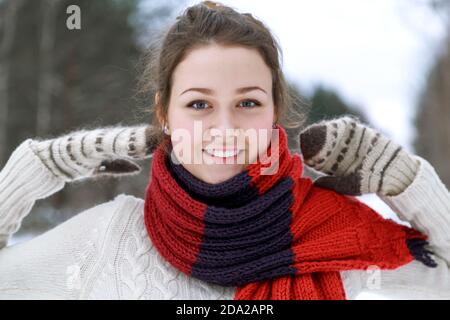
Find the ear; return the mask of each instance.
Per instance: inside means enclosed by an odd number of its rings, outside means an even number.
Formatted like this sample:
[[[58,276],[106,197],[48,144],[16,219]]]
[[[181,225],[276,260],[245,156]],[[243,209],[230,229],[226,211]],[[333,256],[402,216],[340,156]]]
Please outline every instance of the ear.
[[[274,106],[274,120],[273,122],[277,123],[278,121],[278,107],[276,106]]]
[[[164,122],[164,118],[161,113],[161,108],[159,107],[160,97],[160,91],[156,92],[154,99],[154,106],[156,111],[156,115],[157,119],[161,126]]]
[[[160,99],[160,95],[159,91],[155,93],[154,102],[155,106],[156,105],[158,104]]]

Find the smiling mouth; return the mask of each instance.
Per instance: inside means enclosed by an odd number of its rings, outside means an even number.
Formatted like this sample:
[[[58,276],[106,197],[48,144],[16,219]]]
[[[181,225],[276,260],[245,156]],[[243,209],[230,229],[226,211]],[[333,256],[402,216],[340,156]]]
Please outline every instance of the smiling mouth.
[[[226,150],[220,149],[203,149],[203,153],[204,152],[213,157],[220,158],[228,158],[237,156],[241,150],[235,149],[230,149]]]

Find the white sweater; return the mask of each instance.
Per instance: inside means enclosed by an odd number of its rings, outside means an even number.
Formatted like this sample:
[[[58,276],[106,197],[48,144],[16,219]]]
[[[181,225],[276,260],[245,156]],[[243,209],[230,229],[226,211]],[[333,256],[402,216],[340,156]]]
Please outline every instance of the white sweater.
[[[17,147],[0,173],[0,299],[233,299],[235,288],[215,285],[190,277],[180,272],[161,257],[150,241],[143,222],[144,200],[128,195],[121,194],[111,201],[92,207],[45,233],[28,241],[7,247],[9,237],[18,230],[22,220],[30,211],[36,200],[45,198],[61,190],[65,183],[54,176],[33,152],[29,146],[31,139],[27,139]],[[416,156],[420,163],[420,169],[413,183],[401,195],[381,198],[398,214],[400,219],[408,222],[415,228],[429,235],[431,249],[437,254],[435,259],[439,267],[430,268],[415,260],[395,270],[354,270],[340,272],[348,299],[355,299],[360,292],[369,292],[393,299],[450,299],[450,194],[440,180],[432,166],[424,159]]]

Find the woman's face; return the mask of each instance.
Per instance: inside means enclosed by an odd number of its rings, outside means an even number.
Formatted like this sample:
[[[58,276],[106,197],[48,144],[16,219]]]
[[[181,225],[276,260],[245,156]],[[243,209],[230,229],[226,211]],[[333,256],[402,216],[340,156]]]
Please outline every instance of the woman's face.
[[[257,50],[238,46],[222,46],[214,44],[193,49],[176,67],[173,74],[173,82],[167,118],[167,123],[173,146],[172,157],[198,178],[208,183],[220,183],[243,171],[246,165],[255,161],[258,154],[265,153],[270,141],[275,111],[272,94],[272,79],[271,72]]]

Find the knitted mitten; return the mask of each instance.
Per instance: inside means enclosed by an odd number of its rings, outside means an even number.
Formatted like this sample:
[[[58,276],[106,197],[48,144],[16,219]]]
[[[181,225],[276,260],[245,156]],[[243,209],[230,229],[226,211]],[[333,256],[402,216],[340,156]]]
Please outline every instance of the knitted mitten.
[[[377,193],[390,196],[399,194],[411,184],[418,170],[420,163],[414,159],[400,146],[371,128],[359,122],[357,118],[346,116],[332,120],[319,122],[308,127],[300,133],[300,146],[305,163],[315,169],[329,175],[318,178],[315,182],[316,185],[334,190],[343,194],[358,195],[369,193]]]
[[[128,127],[114,126],[100,128],[92,130],[83,130],[75,131],[60,137],[40,141],[33,139],[31,143],[31,148],[47,167],[57,176],[68,182],[90,177],[105,176],[117,176],[137,174],[142,168],[130,159],[140,160],[151,157],[156,145],[154,126],[148,125],[140,125]]]

